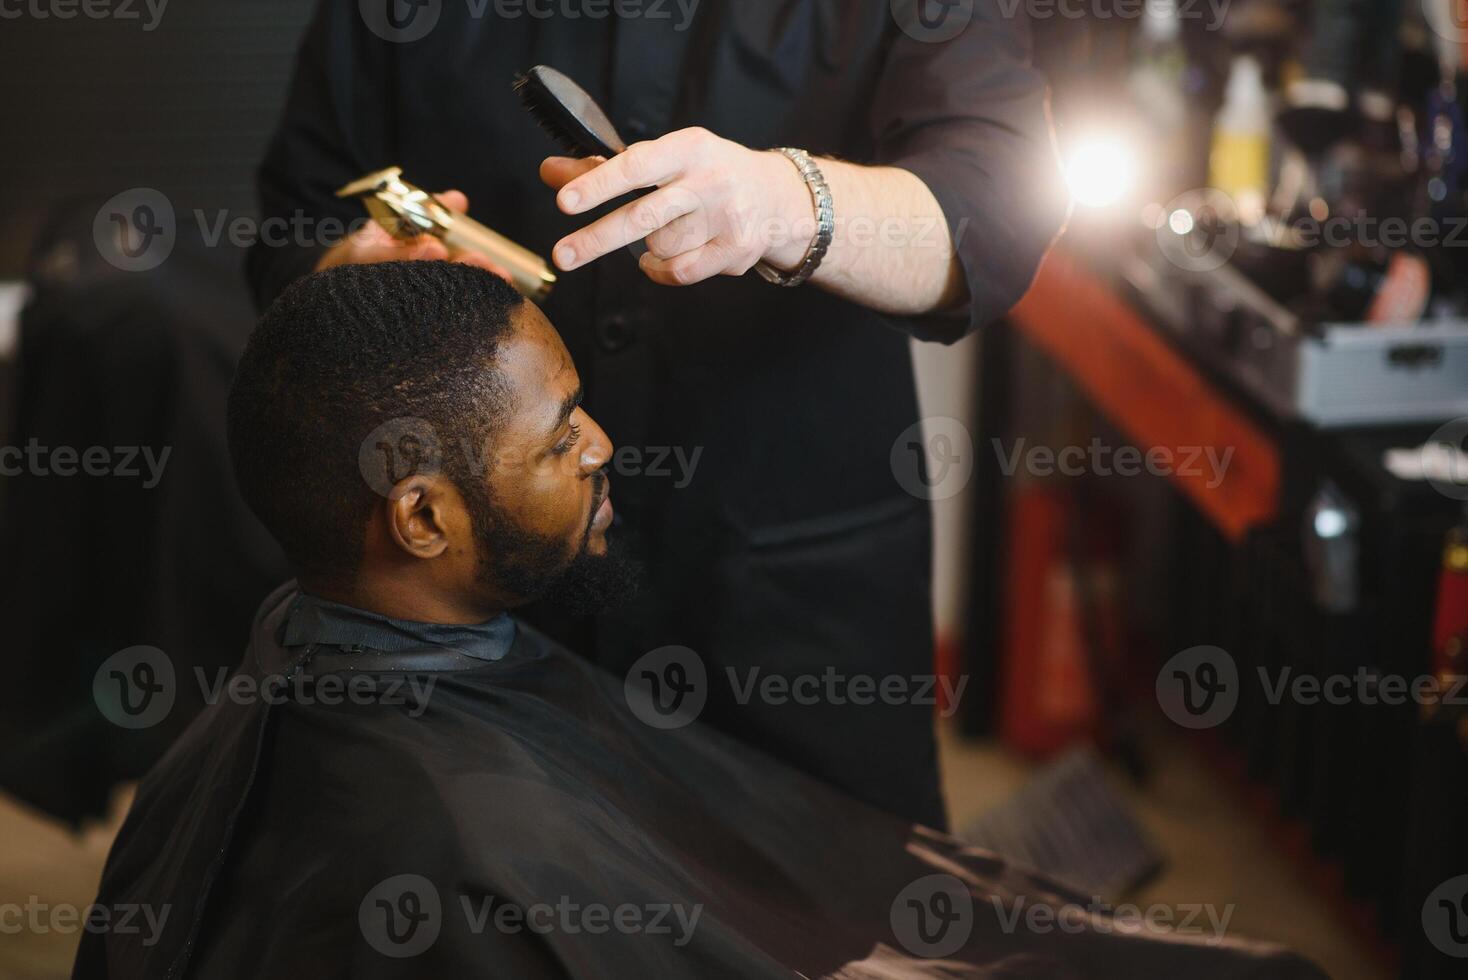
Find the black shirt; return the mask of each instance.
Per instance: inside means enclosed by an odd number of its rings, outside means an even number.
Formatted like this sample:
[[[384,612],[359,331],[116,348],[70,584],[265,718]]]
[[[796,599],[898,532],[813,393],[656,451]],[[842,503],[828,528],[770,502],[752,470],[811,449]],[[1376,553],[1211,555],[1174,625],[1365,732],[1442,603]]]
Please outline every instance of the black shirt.
[[[643,3],[641,17],[588,17],[597,4],[479,4],[450,0],[411,7],[437,20],[415,41],[388,40],[382,17],[369,26],[356,1],[323,3],[305,41],[283,120],[259,175],[263,217],[357,219],[361,204],[333,198],[334,189],[374,169],[396,164],[420,187],[465,190],[476,218],[541,254],[591,218],[562,216],[537,176],[540,160],[556,151],[510,91],[513,74],[540,63],[561,69],[586,87],[631,142],[697,124],[750,147],[796,146],[857,162],[905,167],[925,181],[941,205],[966,275],[972,301],[954,314],[912,318],[887,317],[810,287],[780,290],[749,274],[676,290],[648,282],[624,250],[564,276],[544,308],[564,336],[586,385],[588,409],[626,452],[610,474],[623,528],[645,551],[652,574],[642,600],[598,619],[591,654],[615,672],[664,644],[687,645],[709,666],[706,718],[870,801],[934,825],[942,823],[929,705],[777,704],[739,697],[729,671],[801,676],[837,670],[845,677],[932,673],[928,504],[906,492],[893,473],[892,446],[918,418],[908,336],[950,340],[1003,314],[1023,293],[1064,215],[1041,78],[1028,64],[1027,27],[990,0],[953,4],[949,17],[972,16],[947,40],[895,20],[891,0],[702,0],[686,25],[676,5]],[[320,246],[261,247],[251,255],[250,276],[262,304],[315,263]],[[699,461],[690,481],[669,464],[676,449]]]

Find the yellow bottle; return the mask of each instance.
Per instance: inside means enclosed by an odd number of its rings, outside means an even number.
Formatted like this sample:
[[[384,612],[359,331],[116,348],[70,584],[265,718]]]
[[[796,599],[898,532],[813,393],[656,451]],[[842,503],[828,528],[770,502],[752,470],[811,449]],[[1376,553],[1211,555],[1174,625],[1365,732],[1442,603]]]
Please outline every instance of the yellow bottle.
[[[1227,85],[1224,104],[1215,123],[1210,160],[1210,185],[1233,198],[1240,220],[1247,224],[1255,223],[1263,216],[1269,181],[1271,110],[1259,63],[1252,56],[1242,55],[1234,59]]]

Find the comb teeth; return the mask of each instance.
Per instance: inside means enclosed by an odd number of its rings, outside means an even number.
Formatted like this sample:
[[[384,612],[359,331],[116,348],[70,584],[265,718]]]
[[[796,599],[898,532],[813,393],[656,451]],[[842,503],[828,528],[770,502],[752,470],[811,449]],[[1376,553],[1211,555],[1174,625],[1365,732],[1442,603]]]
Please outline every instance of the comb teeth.
[[[520,97],[523,105],[552,140],[571,156],[582,159],[591,155],[576,137],[569,133],[556,110],[560,109],[559,104],[543,97],[540,87],[532,77],[518,74],[512,87]]]

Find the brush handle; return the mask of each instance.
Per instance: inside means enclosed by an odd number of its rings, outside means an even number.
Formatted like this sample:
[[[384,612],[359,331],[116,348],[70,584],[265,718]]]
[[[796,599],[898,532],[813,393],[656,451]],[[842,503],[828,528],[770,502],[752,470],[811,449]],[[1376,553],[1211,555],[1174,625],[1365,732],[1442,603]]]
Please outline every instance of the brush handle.
[[[540,256],[463,214],[445,208],[453,217],[452,222],[440,237],[451,253],[474,252],[483,255],[510,272],[514,286],[531,300],[541,301],[548,297],[556,281],[555,274]]]

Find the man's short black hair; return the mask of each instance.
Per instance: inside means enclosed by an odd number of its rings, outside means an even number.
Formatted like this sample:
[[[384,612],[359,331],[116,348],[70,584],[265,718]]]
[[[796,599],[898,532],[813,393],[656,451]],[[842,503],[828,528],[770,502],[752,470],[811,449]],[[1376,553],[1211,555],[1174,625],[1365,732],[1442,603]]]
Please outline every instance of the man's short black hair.
[[[500,344],[512,331],[511,317],[524,300],[509,284],[489,272],[462,264],[417,261],[335,267],[307,276],[287,288],[263,316],[243,353],[228,400],[228,444],[243,498],[280,543],[300,574],[336,581],[351,579],[358,565],[371,508],[383,500],[383,477],[402,478],[403,457],[436,439],[441,468],[474,506],[485,493],[473,453],[486,453],[496,423],[511,411],[501,373],[494,366]],[[363,447],[386,424],[386,445]],[[395,454],[377,462],[376,449]]]

